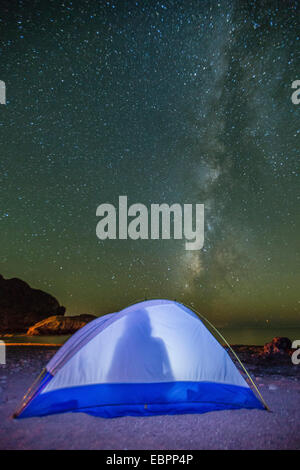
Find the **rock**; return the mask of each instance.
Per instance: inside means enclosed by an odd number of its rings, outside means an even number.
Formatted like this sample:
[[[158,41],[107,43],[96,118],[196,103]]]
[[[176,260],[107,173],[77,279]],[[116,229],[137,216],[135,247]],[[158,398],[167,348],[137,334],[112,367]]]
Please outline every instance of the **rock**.
[[[277,390],[278,387],[276,385],[272,384],[270,384],[268,388],[269,388],[269,390],[273,391]]]
[[[292,344],[289,338],[283,337],[274,337],[272,341],[268,343],[265,344],[264,347],[262,354],[267,357],[268,356],[277,356],[289,354],[289,350],[291,349]]]
[[[27,332],[27,336],[44,335],[63,335],[72,334],[84,326],[91,321],[97,318],[96,316],[87,314],[83,314],[76,316],[61,316],[63,315],[52,316],[40,322],[29,328]]]
[[[27,283],[17,278],[5,279],[0,274],[0,333],[19,333],[26,332],[29,327],[51,315],[63,315],[65,312],[65,307],[61,306],[57,300],[51,295],[40,290],[31,288]]]

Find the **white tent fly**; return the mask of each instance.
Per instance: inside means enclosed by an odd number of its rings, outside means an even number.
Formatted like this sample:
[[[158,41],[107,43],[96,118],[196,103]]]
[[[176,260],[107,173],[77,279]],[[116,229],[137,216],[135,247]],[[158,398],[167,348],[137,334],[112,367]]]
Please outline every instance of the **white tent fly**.
[[[14,418],[22,418],[47,415],[64,412],[85,412],[92,415],[110,418],[128,415],[139,416],[165,414],[200,413],[215,410],[247,408],[252,409],[262,409],[267,408],[254,393],[238,370],[226,351],[204,325],[195,313],[181,303],[168,300],[152,300],[138,303],[116,313],[105,315],[91,322],[74,334],[59,350],[50,361],[28,393]]]

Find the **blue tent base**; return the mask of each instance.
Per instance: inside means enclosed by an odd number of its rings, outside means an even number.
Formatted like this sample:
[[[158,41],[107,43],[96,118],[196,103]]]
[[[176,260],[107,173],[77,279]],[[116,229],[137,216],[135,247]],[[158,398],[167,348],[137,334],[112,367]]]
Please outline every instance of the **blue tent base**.
[[[84,412],[91,415],[106,418],[112,418],[124,416],[150,416],[166,414],[181,414],[202,413],[219,410],[247,408],[248,409],[264,409],[264,407],[250,388],[211,382],[186,382],[134,383],[117,383],[88,385],[65,388],[37,394],[27,404],[17,418],[23,418],[48,415],[67,412]],[[53,377],[49,375],[47,382]]]
[[[178,403],[174,404],[149,404],[145,410],[145,405],[120,405],[115,407],[113,410],[111,406],[96,407],[74,410],[71,412],[83,412],[95,417],[100,417],[108,419],[130,416],[140,417],[145,416],[171,415],[184,414],[201,414],[213,411],[229,410],[246,408],[247,407],[210,403]]]

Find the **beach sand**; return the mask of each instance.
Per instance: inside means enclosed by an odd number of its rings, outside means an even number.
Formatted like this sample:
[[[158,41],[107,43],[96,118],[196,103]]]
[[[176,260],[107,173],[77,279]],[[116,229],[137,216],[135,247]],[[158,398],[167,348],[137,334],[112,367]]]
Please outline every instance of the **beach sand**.
[[[142,449],[160,450],[201,449],[300,449],[300,366],[293,366],[289,358],[282,362],[257,359],[254,354],[259,348],[241,347],[235,348],[256,380],[262,394],[272,411],[271,413],[257,410],[240,410],[220,411],[203,414],[145,417],[125,417],[108,420],[89,416],[83,413],[70,413],[14,421],[11,416],[30,385],[57,349],[52,347],[9,346],[7,350],[7,365],[0,365],[0,449],[107,449],[111,450]]]

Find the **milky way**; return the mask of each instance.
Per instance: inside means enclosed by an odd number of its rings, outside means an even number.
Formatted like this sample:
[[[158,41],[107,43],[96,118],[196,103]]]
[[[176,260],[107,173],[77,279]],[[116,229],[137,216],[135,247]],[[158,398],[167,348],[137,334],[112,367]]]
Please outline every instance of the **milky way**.
[[[0,79],[6,83],[7,104],[0,106],[1,165],[1,273],[6,277],[18,277],[55,295],[66,307],[69,314],[86,312],[100,314],[115,310],[139,299],[154,297],[174,298],[192,304],[220,325],[263,325],[267,321],[273,324],[296,325],[299,318],[299,107],[291,102],[292,82],[299,78],[299,2],[171,1],[129,2],[1,1],[0,22]],[[202,252],[186,252],[183,240],[98,240],[95,233],[97,205],[107,202],[117,205],[119,195],[127,195],[129,203],[205,203],[205,243]]]

